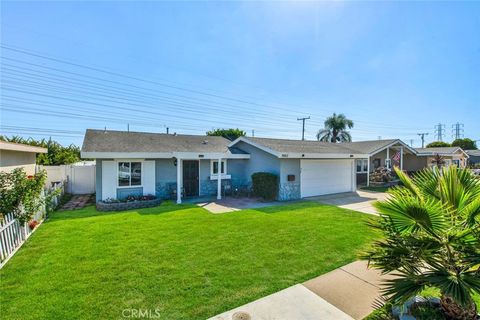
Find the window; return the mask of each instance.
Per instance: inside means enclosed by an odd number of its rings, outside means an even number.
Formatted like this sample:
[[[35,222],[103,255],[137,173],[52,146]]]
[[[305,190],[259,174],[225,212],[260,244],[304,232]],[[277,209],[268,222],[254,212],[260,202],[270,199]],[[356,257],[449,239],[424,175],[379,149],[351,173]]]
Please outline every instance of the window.
[[[211,160],[211,175],[218,175],[218,160]],[[221,163],[221,174],[226,174],[226,160],[222,160]]]
[[[118,162],[118,186],[122,187],[135,186],[141,186],[141,173],[142,169],[141,162]]]
[[[385,159],[385,166],[387,169],[391,169],[391,159]]]
[[[367,173],[368,169],[368,160],[366,159],[357,159],[356,162],[356,172],[359,173]]]

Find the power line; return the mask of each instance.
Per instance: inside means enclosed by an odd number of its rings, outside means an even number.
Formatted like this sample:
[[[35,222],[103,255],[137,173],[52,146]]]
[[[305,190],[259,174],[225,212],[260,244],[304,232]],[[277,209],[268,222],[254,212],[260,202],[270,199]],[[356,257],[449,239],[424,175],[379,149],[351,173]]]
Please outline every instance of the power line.
[[[256,106],[263,106],[276,109],[276,114],[278,111],[278,109],[289,111],[292,109],[280,108],[279,106],[275,106],[253,102],[242,99],[233,98],[204,92],[198,90],[194,90],[177,86],[170,85],[156,81],[148,80],[133,76],[126,75],[121,73],[109,71],[104,69],[89,66],[64,60],[30,52],[25,49],[17,49],[9,46],[1,45],[2,48],[16,52],[36,57],[37,58],[46,59],[52,61],[69,65],[79,68],[83,68],[91,71],[100,72],[118,77],[121,77],[133,80],[165,87],[172,89],[208,96],[220,99],[233,101],[251,105]],[[1,57],[6,59],[15,60],[19,60],[5,57]],[[374,122],[359,121],[356,122],[373,123]],[[387,128],[393,128],[395,127],[389,126],[384,127]],[[377,128],[378,127],[383,124],[377,124]]]

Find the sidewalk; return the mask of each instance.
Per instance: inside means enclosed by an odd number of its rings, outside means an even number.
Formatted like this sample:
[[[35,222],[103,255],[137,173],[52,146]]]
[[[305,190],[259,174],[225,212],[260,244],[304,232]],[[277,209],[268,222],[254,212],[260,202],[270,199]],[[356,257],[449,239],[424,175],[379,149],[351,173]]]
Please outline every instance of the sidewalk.
[[[373,311],[380,300],[381,281],[392,278],[391,276],[381,275],[379,271],[374,269],[367,269],[366,261],[356,261],[303,283],[295,285],[273,294],[213,317],[209,320],[255,320],[259,319],[266,320],[280,319],[291,320],[315,319],[328,320],[343,320],[362,319]]]

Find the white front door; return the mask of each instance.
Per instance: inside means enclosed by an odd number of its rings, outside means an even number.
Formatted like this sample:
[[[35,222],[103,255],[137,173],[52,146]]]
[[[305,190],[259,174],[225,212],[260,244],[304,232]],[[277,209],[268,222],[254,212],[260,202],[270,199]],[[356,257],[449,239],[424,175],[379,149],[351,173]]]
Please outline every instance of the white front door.
[[[301,159],[301,197],[305,197],[329,194],[345,192],[350,192],[355,190],[355,176],[353,160],[349,159],[313,160],[305,160]]]

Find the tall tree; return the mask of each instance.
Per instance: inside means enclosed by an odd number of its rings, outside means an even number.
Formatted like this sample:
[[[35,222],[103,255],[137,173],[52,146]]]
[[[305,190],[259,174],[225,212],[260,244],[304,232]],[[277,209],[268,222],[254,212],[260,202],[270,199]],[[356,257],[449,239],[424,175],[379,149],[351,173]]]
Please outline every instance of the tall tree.
[[[242,130],[237,128],[233,128],[225,129],[218,128],[210,131],[205,132],[209,136],[221,136],[232,141],[238,138],[238,137],[245,136],[246,132]]]
[[[463,149],[464,150],[475,150],[477,149],[476,142],[468,138],[463,138],[465,139],[457,139],[453,141],[451,145],[453,146],[457,146]]]
[[[430,148],[443,147],[450,147],[451,145],[449,143],[441,141],[436,141],[432,142],[426,145],[426,148]]]
[[[351,142],[351,136],[347,129],[353,128],[354,124],[352,120],[346,118],[345,114],[338,114],[338,115],[334,113],[331,117],[328,117],[324,123],[324,129],[320,130],[317,134],[317,140],[325,142],[330,142],[334,143],[339,142]]]

